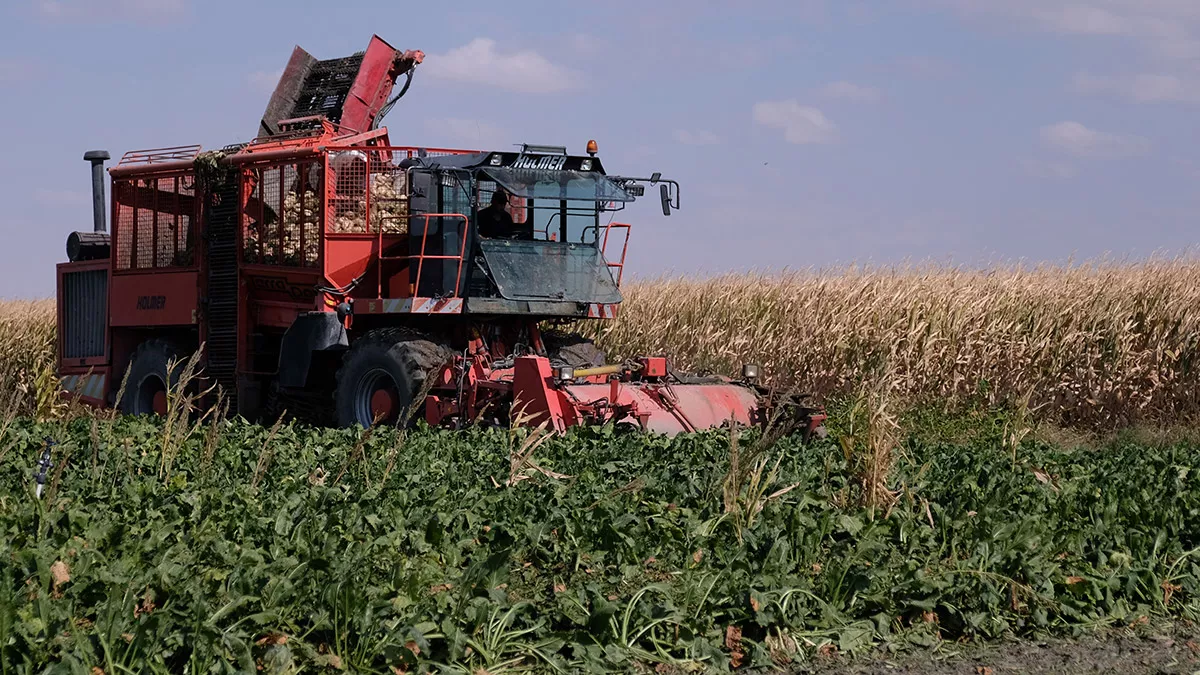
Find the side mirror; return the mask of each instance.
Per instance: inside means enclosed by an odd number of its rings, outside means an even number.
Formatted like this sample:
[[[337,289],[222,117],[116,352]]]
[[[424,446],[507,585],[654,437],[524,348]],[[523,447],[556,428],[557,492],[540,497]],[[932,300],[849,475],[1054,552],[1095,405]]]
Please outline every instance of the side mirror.
[[[662,211],[665,216],[671,216],[671,199],[668,185],[663,183],[660,187],[660,194],[662,206]]]

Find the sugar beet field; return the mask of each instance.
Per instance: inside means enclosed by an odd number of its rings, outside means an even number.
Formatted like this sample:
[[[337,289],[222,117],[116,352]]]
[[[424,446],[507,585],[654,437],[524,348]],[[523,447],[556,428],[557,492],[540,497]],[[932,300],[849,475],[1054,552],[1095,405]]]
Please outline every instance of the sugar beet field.
[[[7,303],[0,318],[0,395],[6,396],[0,425],[0,673],[413,672],[788,672],[840,668],[894,653],[945,654],[983,640],[1048,640],[1119,629],[1135,636],[1164,623],[1189,626],[1200,609],[1200,450],[1192,424],[1200,407],[1198,263],[1173,260],[1143,264],[971,272],[936,268],[644,282],[629,287],[621,318],[597,334],[610,356],[665,350],[684,368],[729,371],[745,360],[761,362],[774,383],[816,392],[830,409],[830,437],[805,444],[796,436],[723,431],[666,439],[593,427],[556,438],[530,430],[317,430],[284,420],[269,428],[217,418],[125,419],[63,406],[53,379],[53,302]],[[47,437],[56,442],[40,498],[33,477]]]

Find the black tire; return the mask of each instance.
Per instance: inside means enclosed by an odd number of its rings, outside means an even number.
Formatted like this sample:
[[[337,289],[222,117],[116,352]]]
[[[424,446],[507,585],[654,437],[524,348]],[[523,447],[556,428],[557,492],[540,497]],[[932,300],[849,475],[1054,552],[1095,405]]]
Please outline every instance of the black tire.
[[[373,422],[372,407],[375,394],[382,391],[391,394],[390,413],[380,424],[399,422],[399,413],[408,410],[428,375],[435,372],[452,358],[452,351],[424,335],[406,329],[390,328],[372,331],[353,342],[343,359],[343,364],[337,373],[334,400],[336,423],[342,427],[369,427]]]
[[[121,412],[127,415],[141,415],[154,414],[154,400],[156,395],[175,387],[186,362],[177,346],[167,340],[151,339],[139,345],[131,356],[129,373],[122,399],[118,405]],[[173,362],[175,366],[169,374],[167,366]]]
[[[607,362],[605,353],[591,340],[575,334],[561,334],[553,333],[543,336],[543,340],[552,365],[566,365],[578,369],[604,366]]]

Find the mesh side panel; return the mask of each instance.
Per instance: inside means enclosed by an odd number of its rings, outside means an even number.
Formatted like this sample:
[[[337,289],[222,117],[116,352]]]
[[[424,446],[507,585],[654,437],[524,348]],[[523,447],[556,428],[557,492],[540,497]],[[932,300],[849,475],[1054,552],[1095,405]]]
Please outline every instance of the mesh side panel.
[[[164,178],[157,181],[157,189],[155,221],[155,267],[168,267],[175,264],[176,214],[178,210],[178,196],[176,192],[177,178]]]
[[[121,270],[128,270],[131,266],[131,256],[134,227],[133,186],[129,181],[119,181],[114,184],[113,195],[117,205],[114,226],[116,236],[115,247],[116,269]]]
[[[153,267],[154,259],[153,252],[155,212],[152,192],[156,182],[149,180],[138,181],[138,192],[136,209],[135,256],[135,266],[140,269],[149,269]]]
[[[290,164],[281,168],[282,174],[282,221],[281,234],[282,240],[281,263],[290,266],[297,266],[301,265],[300,237],[304,212],[302,200],[304,192],[300,177],[299,165]]]
[[[262,191],[261,172],[253,169],[244,177],[244,181],[253,181],[246,210],[242,217],[243,223],[243,260],[248,263],[257,263],[262,261],[261,242],[263,235],[262,215],[263,211],[261,199]]]
[[[177,253],[176,258],[177,265],[190,266],[195,262],[194,235],[191,225],[195,206],[189,209],[182,209],[180,213],[176,244]],[[194,187],[194,177],[186,177],[179,179],[178,192],[181,204],[194,203],[195,192]]]
[[[262,185],[261,192],[263,219],[262,238],[262,262],[266,264],[277,264],[280,260],[280,215],[283,210],[282,206],[280,185],[281,177],[281,169],[276,166],[262,170]]]
[[[302,164],[291,164],[248,170],[243,177],[250,194],[247,212],[242,217],[244,231],[243,244],[243,260],[250,263],[283,265],[297,267],[317,267],[320,256],[320,227],[322,216],[321,203],[323,170],[320,161]]]
[[[370,210],[368,228],[373,232],[380,230],[388,234],[407,234],[409,230],[409,217],[407,179],[404,169],[390,163],[379,161],[373,157],[370,185]]]
[[[468,214],[470,208],[469,195],[462,187],[459,181],[453,175],[441,174],[441,213],[455,213]]]
[[[330,156],[330,166],[335,178],[328,191],[332,220],[328,230],[337,233],[369,233],[406,234],[409,230],[409,211],[407,178],[403,168],[382,159],[378,151],[356,151],[337,152]]]
[[[319,256],[319,232],[317,225],[320,219],[320,163],[289,165],[283,168],[285,193],[283,199],[283,265],[315,267]]]
[[[330,199],[333,222],[329,224],[329,231],[339,233],[367,233],[366,211],[367,160],[365,153],[358,151],[344,151],[330,154],[330,165],[333,171],[334,181],[330,188]]]
[[[104,270],[72,272],[63,274],[63,334],[64,338],[63,357],[69,359],[103,357],[105,349],[105,324],[107,313],[107,276]]]
[[[314,267],[318,266],[320,254],[320,227],[322,210],[321,205],[322,185],[324,172],[322,162],[312,162],[304,167],[304,174],[302,178],[304,189],[301,217],[301,246],[303,253],[303,265],[307,267]]]
[[[114,223],[116,270],[168,268],[192,266],[195,262],[193,220],[196,207],[194,183],[195,177],[191,174],[176,177],[139,179],[113,182],[113,191],[116,207]]]

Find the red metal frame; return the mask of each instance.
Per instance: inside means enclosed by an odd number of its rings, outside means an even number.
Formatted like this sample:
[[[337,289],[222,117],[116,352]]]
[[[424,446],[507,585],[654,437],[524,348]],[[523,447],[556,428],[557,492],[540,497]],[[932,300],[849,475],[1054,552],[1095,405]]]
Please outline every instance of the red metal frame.
[[[618,270],[616,282],[619,287],[623,278],[623,272],[629,243],[631,234],[632,225],[624,223],[610,223],[605,229],[601,251],[610,270],[614,268]],[[608,245],[610,232],[613,228],[624,229],[625,233],[620,262],[614,263],[609,261],[607,249]]]
[[[469,219],[464,214],[422,214],[415,217],[424,218],[425,222],[423,229],[420,251],[419,255],[397,256],[382,256],[382,229],[380,229],[380,242],[378,260],[383,261],[408,261],[417,260],[417,270],[414,285],[419,290],[424,260],[458,260],[455,288],[453,295],[448,297],[458,298],[460,294],[462,269],[468,249],[467,243],[469,226]],[[428,226],[430,218],[444,218],[461,219],[462,224],[459,232],[460,248],[458,255],[431,255],[425,253],[428,236]],[[380,272],[380,289],[382,286],[382,266],[379,266]]]
[[[424,54],[419,51],[399,51],[377,36],[373,36],[364,56],[356,78],[343,105],[341,117],[343,125],[356,131],[368,130],[379,112],[390,97],[397,77],[424,60]]]
[[[174,147],[132,151],[125,153],[119,161],[117,166],[144,165],[151,165],[184,161],[193,162],[201,150],[200,144]]]
[[[750,386],[723,378],[721,382],[706,384],[672,384],[665,357],[648,357],[619,372],[564,382],[556,379],[548,358],[539,356],[519,356],[509,366],[492,370],[487,354],[456,358],[455,363],[437,374],[432,394],[425,402],[425,420],[433,427],[461,417],[473,419],[499,399],[508,399],[511,420],[534,426],[545,424],[551,431],[562,432],[571,426],[629,423],[651,432],[673,434],[723,426],[731,422],[745,426],[764,424],[770,415],[757,391]],[[797,411],[809,436],[825,422],[825,412],[819,408],[807,408]]]

